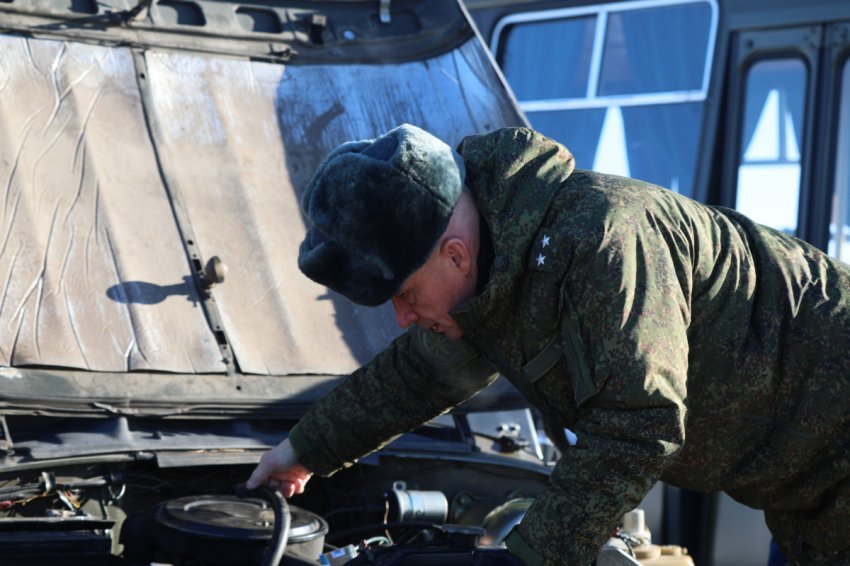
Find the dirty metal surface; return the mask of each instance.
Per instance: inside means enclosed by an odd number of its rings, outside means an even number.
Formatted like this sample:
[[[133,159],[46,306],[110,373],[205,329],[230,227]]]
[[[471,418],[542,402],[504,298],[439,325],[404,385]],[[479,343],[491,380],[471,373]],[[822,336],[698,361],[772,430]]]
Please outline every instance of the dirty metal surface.
[[[74,368],[102,372],[153,371],[214,374],[225,370],[218,344],[201,306],[184,237],[190,232],[203,261],[217,254],[228,267],[226,280],[211,291],[240,372],[263,375],[346,374],[371,358],[399,332],[390,308],[360,308],[303,277],[295,263],[305,226],[298,204],[303,187],[324,155],[343,140],[371,138],[404,121],[433,131],[452,145],[468,134],[522,121],[476,39],[443,55],[414,63],[293,66],[187,52],[100,46],[52,40],[0,36],[0,177],[3,190],[0,223],[0,365]]]
[[[193,229],[204,256],[217,255],[228,265],[228,281],[213,290],[228,337],[242,371],[250,373],[348,373],[371,358],[398,333],[390,308],[360,308],[306,279],[296,268],[297,249],[306,229],[297,202],[320,158],[343,140],[372,138],[405,120],[429,129],[455,145],[465,134],[490,129],[509,117],[491,92],[494,75],[488,75],[481,53],[471,44],[436,59],[399,65],[288,66],[212,58],[188,54],[149,52],[146,58],[153,99],[154,133],[167,177],[182,197]]]
[[[159,370],[190,373],[222,371],[217,347],[191,285],[187,284],[188,265],[150,143],[129,51],[80,44],[0,36],[0,181],[2,189],[0,225],[0,365],[45,365],[104,371]]]

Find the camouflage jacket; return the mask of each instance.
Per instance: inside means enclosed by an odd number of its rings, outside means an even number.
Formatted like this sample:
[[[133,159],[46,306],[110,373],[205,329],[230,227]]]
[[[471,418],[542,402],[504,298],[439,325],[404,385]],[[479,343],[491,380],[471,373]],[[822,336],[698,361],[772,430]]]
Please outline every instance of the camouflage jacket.
[[[664,189],[630,179],[574,170],[572,157],[564,147],[528,129],[508,129],[464,139],[459,149],[467,165],[467,181],[492,235],[495,258],[487,287],[453,314],[464,330],[464,339],[453,343],[427,332],[412,329],[311,409],[290,434],[302,463],[319,474],[329,473],[464,400],[491,381],[495,370],[508,377],[530,402],[577,434],[578,443],[563,454],[552,475],[548,492],[536,499],[508,546],[532,564],[588,564],[626,511],[634,508],[658,479],[695,490],[724,490],[746,504],[763,509],[812,510],[829,487],[850,474],[846,448],[850,433],[850,268],[801,241],[756,224],[731,210],[705,206]],[[527,371],[553,339],[564,351],[546,371]]]

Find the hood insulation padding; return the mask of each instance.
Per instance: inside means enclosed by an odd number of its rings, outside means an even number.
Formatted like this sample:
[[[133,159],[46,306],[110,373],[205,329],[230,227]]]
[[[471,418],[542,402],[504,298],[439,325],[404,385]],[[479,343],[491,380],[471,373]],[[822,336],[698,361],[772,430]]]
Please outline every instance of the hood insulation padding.
[[[214,333],[204,313],[183,239],[191,233],[201,261],[218,255],[228,267],[226,281],[212,290],[226,336],[242,372],[261,374],[345,374],[368,360],[398,334],[391,308],[360,308],[308,280],[297,269],[296,256],[306,228],[298,204],[301,191],[323,156],[341,141],[374,137],[402,122],[415,123],[455,145],[462,136],[521,121],[480,43],[474,40],[447,54],[422,62],[386,65],[289,66],[199,54],[0,36],[0,176],[4,189],[0,233],[0,366],[38,365],[117,372],[134,370],[203,373],[226,371]]]

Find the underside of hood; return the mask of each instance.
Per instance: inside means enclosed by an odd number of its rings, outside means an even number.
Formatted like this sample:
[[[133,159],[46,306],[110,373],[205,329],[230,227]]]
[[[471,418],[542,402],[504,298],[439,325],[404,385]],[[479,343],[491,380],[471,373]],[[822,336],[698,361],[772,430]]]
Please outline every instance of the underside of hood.
[[[416,124],[455,144],[464,135],[522,121],[482,45],[466,26],[466,40],[427,57],[408,61],[316,64],[314,59],[271,60],[152,45],[109,43],[79,34],[110,33],[110,27],[77,25],[33,28],[0,37],[0,143],[3,149],[0,171],[4,192],[0,208],[0,364],[25,380],[42,379],[48,370],[97,372],[117,383],[131,372],[201,375],[344,376],[367,361],[399,333],[389,308],[360,308],[303,277],[296,268],[297,249],[305,230],[298,199],[313,170],[328,151],[344,140],[372,138],[404,121]],[[208,10],[208,26],[222,3],[162,2],[150,7],[148,20],[116,27],[116,34],[134,30],[155,44],[153,32],[190,25],[156,20],[185,4]],[[341,29],[354,3],[315,3],[315,9],[340,6],[327,17]],[[424,15],[410,33],[384,38],[391,45],[410,35],[428,36]],[[48,16],[36,10],[26,15],[19,6],[9,21]],[[333,50],[326,42],[310,44],[313,52]],[[222,29],[203,29],[238,42],[241,36],[224,34]],[[377,45],[383,40],[376,36],[351,43]],[[257,46],[255,38],[239,43],[245,51]],[[420,13],[401,10],[397,22]],[[56,24],[77,20],[55,17]]]

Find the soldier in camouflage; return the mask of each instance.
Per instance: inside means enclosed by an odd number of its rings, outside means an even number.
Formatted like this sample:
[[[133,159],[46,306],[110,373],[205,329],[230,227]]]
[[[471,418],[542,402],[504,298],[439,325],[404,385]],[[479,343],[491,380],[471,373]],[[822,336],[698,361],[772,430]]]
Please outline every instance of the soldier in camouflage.
[[[313,224],[298,259],[303,272],[358,302],[373,305],[391,299],[400,324],[410,330],[309,410],[282,444],[264,455],[248,484],[269,483],[289,495],[302,490],[311,473],[328,475],[467,399],[502,373],[551,421],[575,431],[578,441],[558,460],[547,492],[538,498],[505,542],[509,550],[528,564],[590,564],[624,513],[635,507],[658,480],[697,491],[723,490],[742,503],[764,511],[769,528],[788,556],[804,564],[850,564],[850,268],[806,243],[753,222],[732,210],[705,206],[664,189],[638,181],[574,169],[573,158],[564,146],[527,128],[506,129],[464,139],[456,153],[425,132],[405,124],[374,141],[343,145],[321,166],[305,194],[304,209]],[[401,218],[388,232],[349,236],[364,220]],[[376,190],[397,177],[403,180],[384,193]],[[427,229],[408,229],[413,214]]]

